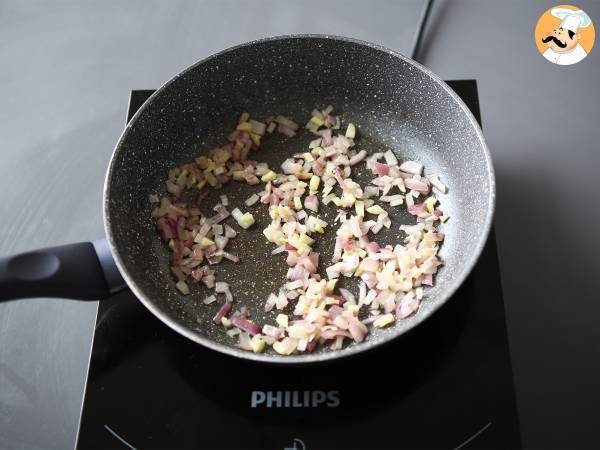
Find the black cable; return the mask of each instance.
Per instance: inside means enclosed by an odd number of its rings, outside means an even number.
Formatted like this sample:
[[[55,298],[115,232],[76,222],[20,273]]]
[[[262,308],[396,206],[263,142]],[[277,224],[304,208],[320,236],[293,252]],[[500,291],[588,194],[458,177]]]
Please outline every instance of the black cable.
[[[412,59],[417,60],[421,45],[424,32],[429,15],[433,4],[433,0],[426,0],[422,11],[417,30],[416,29],[415,36],[413,42],[413,46],[410,54]]]

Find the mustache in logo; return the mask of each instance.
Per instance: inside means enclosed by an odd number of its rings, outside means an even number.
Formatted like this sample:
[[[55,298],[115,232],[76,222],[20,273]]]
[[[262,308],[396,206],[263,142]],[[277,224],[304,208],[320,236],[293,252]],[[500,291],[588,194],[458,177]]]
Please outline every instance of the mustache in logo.
[[[542,38],[542,42],[545,43],[552,41],[559,47],[561,48],[565,48],[567,44],[562,42],[557,38],[554,36],[548,36],[544,38]]]

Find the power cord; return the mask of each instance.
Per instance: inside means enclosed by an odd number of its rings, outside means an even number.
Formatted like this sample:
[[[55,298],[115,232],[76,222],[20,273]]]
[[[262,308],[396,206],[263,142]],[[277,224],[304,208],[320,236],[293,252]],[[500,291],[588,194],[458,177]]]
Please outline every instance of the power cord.
[[[418,58],[422,41],[423,36],[427,21],[433,4],[433,0],[426,0],[423,8],[417,29],[415,35],[413,42],[413,46],[410,54],[412,59],[418,61]]]

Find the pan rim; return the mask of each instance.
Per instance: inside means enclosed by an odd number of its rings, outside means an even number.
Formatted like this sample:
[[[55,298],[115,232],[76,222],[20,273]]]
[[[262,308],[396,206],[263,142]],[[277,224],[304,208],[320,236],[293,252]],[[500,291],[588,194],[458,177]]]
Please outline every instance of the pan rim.
[[[353,356],[390,342],[421,324],[437,311],[451,298],[473,270],[489,237],[494,215],[496,199],[496,184],[492,158],[481,128],[470,110],[460,97],[437,75],[428,68],[398,52],[378,44],[358,39],[328,34],[292,34],[262,38],[229,47],[200,60],[181,71],[168,80],[153,93],[138,110],[124,128],[113,150],[105,177],[103,193],[103,222],[108,243],[118,268],[130,289],[151,313],[176,332],[201,345],[227,355],[264,363],[283,364],[295,364],[318,363]],[[482,233],[472,252],[464,263],[462,271],[451,282],[445,291],[427,313],[417,314],[415,322],[399,331],[392,332],[384,338],[376,341],[368,341],[339,350],[313,354],[286,356],[248,352],[213,341],[196,333],[172,319],[169,315],[161,310],[142,290],[128,271],[116,245],[111,226],[111,218],[109,210],[111,181],[116,157],[121,149],[121,145],[129,129],[149,105],[172,83],[198,66],[232,51],[262,43],[296,39],[325,39],[356,44],[387,53],[405,62],[418,69],[443,88],[458,105],[474,128],[478,139],[483,149],[489,186],[488,208]]]

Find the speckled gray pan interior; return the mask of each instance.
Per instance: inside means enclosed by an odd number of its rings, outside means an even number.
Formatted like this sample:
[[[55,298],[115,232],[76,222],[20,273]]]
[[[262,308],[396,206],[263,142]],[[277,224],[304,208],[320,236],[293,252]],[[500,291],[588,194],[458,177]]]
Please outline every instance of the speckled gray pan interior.
[[[198,343],[235,356],[282,363],[321,361],[364,351],[401,334],[425,320],[451,296],[472,269],[488,236],[493,213],[495,189],[491,161],[479,127],[463,102],[439,78],[420,65],[392,51],[367,43],[339,37],[306,35],[266,39],[231,48],[196,64],[170,80],[145,103],[124,131],[116,147],[106,179],[104,206],[106,231],[119,268],[135,294],[158,317],[175,330]],[[440,195],[442,209],[452,217],[443,227],[446,238],[440,253],[445,263],[435,280],[435,287],[428,289],[418,313],[387,330],[374,330],[364,343],[349,345],[341,351],[322,349],[311,354],[283,357],[273,353],[251,354],[234,348],[234,340],[209,321],[221,303],[205,306],[201,301],[209,291],[194,285],[190,297],[177,294],[168,267],[168,252],[150,221],[149,193],[165,194],[164,181],[170,168],[190,161],[222,142],[244,110],[259,120],[278,112],[304,124],[313,108],[333,104],[345,124],[351,121],[358,126],[357,148],[371,152],[392,149],[401,160],[412,159],[425,163],[426,173],[437,173],[449,187],[448,195]],[[285,255],[269,256],[273,246],[261,234],[268,222],[267,207],[261,205],[252,207],[257,223],[253,228],[232,240],[227,249],[241,257],[241,263],[224,262],[217,267],[217,279],[231,283],[236,306],[246,305],[257,323],[273,322],[275,316],[263,313],[264,300],[285,281]],[[305,132],[293,140],[274,133],[252,157],[276,167],[289,155],[305,149],[312,136]],[[261,187],[231,183],[207,199],[203,211],[208,215],[222,193],[229,195],[231,209],[247,198]],[[401,223],[414,223],[414,218],[395,207],[390,231],[379,233],[378,242],[395,244],[404,236],[398,229]],[[336,227],[330,226],[329,231],[318,240],[317,248],[326,264],[331,257]],[[320,215],[331,223],[333,208],[322,207]],[[357,179],[364,185],[371,177],[363,172]],[[345,283],[356,292],[355,284]]]

